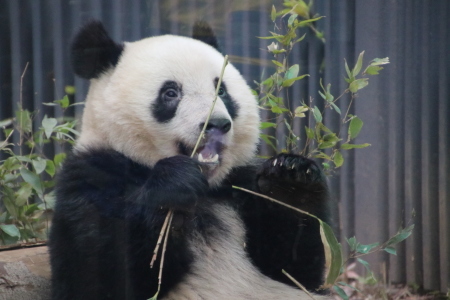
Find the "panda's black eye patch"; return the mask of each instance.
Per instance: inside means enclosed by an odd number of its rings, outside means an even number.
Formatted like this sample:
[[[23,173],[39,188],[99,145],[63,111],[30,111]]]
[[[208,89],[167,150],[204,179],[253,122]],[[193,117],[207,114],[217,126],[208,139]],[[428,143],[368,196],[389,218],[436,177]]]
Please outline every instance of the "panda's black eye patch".
[[[151,107],[152,113],[155,119],[159,122],[164,123],[170,121],[174,117],[179,103],[182,97],[182,90],[181,85],[173,81],[164,82],[159,91],[158,97]]]
[[[228,112],[230,115],[233,120],[237,117],[239,108],[238,104],[236,102],[227,91],[227,90],[225,82],[222,82],[220,87],[219,88],[218,95],[224,103],[226,107]],[[217,88],[218,79],[217,77],[214,81],[214,88]]]

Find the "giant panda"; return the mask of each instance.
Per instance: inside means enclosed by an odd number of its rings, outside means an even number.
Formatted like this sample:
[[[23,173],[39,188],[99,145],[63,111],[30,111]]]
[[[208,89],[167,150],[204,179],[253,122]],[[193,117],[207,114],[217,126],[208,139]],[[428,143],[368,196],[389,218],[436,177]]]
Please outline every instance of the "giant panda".
[[[235,185],[264,194],[312,213],[326,221],[330,221],[327,184],[322,172],[313,160],[293,154],[279,154],[267,160],[256,159],[260,122],[257,101],[238,70],[231,64],[226,67],[217,102],[200,145],[192,159],[191,153],[207,117],[224,60],[213,32],[207,24],[198,21],[193,30],[193,38],[169,35],[146,38],[135,42],[115,43],[99,21],[90,21],[76,34],[71,47],[71,59],[75,74],[90,81],[82,122],[81,132],[72,154],[68,156],[58,176],[56,191],[57,198],[49,241],[52,273],[52,299],[128,299],[143,300],[151,298],[158,290],[159,257],[153,268],[148,267],[164,221],[169,209],[174,212],[167,243],[159,300],[286,299],[310,299],[308,295],[296,286],[282,272],[283,268],[312,292],[323,283],[325,259],[317,221],[265,199],[231,188]],[[315,299],[325,299],[325,295],[316,295]]]

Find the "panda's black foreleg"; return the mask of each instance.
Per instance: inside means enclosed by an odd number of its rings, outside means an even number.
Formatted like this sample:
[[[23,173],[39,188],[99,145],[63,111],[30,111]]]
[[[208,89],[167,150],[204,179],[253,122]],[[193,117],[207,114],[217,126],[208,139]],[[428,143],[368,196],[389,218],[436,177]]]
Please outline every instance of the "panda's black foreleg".
[[[280,205],[258,197],[252,205],[252,213],[247,214],[250,226],[248,231],[249,243],[248,251],[257,266],[261,269],[263,273],[274,279],[290,284],[293,283],[280,271],[285,270],[304,285],[308,290],[316,290],[323,282],[325,260],[323,248],[320,236],[320,229],[317,220]],[[306,211],[315,215],[326,222],[330,221],[329,209],[328,190],[325,178],[321,170],[315,162],[302,156],[290,154],[280,154],[262,163],[256,173],[256,191]]]
[[[75,154],[68,157],[59,175],[57,194],[57,201],[49,243],[53,276],[52,281],[53,286],[52,299],[135,299],[144,300],[154,295],[158,286],[159,259],[152,270],[149,266],[160,230],[168,209],[175,209],[176,216],[191,215],[196,212],[196,206],[208,189],[208,184],[197,163],[188,157],[176,156],[161,160],[152,168],[141,165],[112,150],[92,150]],[[192,257],[186,245],[186,225],[179,230],[172,230],[170,236],[165,257],[164,280],[160,294],[161,297],[176,284],[188,271]],[[171,225],[176,226],[176,219]]]
[[[179,155],[159,160],[152,170],[143,190],[140,190],[140,197],[144,199],[152,199],[152,204],[158,207],[185,211],[189,211],[193,210],[200,200],[204,198],[208,192],[209,186],[206,178],[202,173],[199,163],[187,156]]]

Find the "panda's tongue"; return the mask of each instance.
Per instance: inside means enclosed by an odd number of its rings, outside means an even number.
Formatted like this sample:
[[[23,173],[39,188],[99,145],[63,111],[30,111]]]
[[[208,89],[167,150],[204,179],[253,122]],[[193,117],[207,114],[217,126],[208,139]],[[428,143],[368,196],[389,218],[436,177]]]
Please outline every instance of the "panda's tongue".
[[[219,130],[213,128],[206,133],[204,138],[205,142],[198,152],[198,160],[200,163],[213,164],[218,164],[219,162],[220,154],[224,146],[224,134]]]

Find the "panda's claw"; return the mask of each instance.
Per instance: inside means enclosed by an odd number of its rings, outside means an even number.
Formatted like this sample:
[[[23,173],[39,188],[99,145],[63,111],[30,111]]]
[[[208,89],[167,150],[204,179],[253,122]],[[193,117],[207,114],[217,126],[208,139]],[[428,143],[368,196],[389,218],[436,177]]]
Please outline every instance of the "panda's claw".
[[[311,184],[322,179],[321,170],[316,166],[315,162],[303,156],[291,154],[280,154],[264,163],[259,172],[259,176],[264,176],[271,180],[282,180],[288,182],[302,184]]]

